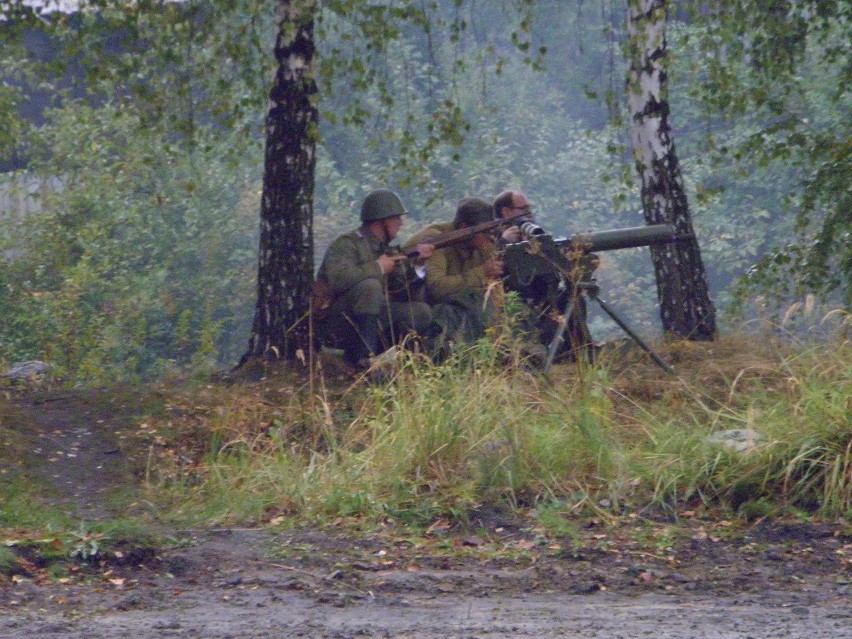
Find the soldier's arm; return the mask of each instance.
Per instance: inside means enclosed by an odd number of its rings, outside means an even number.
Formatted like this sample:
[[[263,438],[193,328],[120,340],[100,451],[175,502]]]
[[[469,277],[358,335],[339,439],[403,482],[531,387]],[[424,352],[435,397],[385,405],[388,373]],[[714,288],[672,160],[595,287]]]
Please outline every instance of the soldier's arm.
[[[325,262],[325,271],[332,289],[336,294],[340,294],[348,290],[361,281],[372,278],[380,279],[384,276],[382,270],[377,262],[372,259],[364,260],[364,255],[359,249],[354,238],[343,236],[334,241],[328,250]]]

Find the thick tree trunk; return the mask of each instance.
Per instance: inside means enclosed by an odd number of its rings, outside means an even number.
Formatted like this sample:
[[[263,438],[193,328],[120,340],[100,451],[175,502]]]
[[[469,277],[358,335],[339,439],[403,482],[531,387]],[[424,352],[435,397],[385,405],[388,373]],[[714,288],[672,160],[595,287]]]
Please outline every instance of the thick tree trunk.
[[[316,103],[317,89],[313,73],[315,0],[282,0],[279,7],[280,25],[275,46],[275,56],[279,66],[270,96],[271,104],[266,123],[267,134],[261,207],[258,291],[254,322],[248,351],[242,360],[254,356],[295,359],[300,349],[306,354],[309,342],[308,309],[313,280],[313,193],[318,114]]]
[[[666,72],[664,63],[667,52],[665,35],[667,0],[628,0],[630,67],[627,90],[635,164],[641,181],[641,195],[645,219],[649,224],[672,223],[682,235],[694,235],[669,120],[669,106],[666,97]],[[715,311],[709,296],[705,273],[697,239],[650,248],[656,276],[663,330],[694,340],[713,340],[716,332]]]

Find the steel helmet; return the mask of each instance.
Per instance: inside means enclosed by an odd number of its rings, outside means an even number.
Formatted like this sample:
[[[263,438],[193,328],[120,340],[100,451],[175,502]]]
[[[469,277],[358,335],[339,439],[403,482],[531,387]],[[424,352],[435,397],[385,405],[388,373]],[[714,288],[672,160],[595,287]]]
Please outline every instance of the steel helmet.
[[[493,207],[492,203],[481,198],[473,197],[464,198],[458,202],[454,223],[456,227],[462,224],[469,226],[473,226],[494,220]]]
[[[370,222],[405,214],[406,210],[397,194],[390,190],[384,189],[378,189],[370,192],[364,199],[361,209],[360,218],[362,222]]]

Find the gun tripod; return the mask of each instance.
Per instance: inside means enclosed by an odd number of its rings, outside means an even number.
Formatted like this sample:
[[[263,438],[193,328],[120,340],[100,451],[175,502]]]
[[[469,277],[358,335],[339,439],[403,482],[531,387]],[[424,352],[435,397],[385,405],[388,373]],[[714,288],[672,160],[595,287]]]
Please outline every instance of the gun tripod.
[[[640,347],[650,356],[655,363],[668,373],[675,374],[674,369],[663,361],[613,310],[606,302],[599,297],[599,288],[594,280],[589,280],[570,285],[575,293],[569,297],[569,302],[561,316],[557,329],[549,345],[546,359],[542,370],[547,374],[552,364],[555,356],[564,339],[564,334],[570,319],[578,306],[580,297],[583,296],[598,303],[602,310]],[[592,360],[591,350],[589,359]]]

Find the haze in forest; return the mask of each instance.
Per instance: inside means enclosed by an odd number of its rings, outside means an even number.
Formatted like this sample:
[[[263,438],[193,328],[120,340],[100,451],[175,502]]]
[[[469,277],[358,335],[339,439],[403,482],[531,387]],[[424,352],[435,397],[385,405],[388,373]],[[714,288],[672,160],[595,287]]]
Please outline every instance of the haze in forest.
[[[129,61],[133,48],[120,30],[86,31],[85,49],[45,87],[16,60],[43,61],[63,55],[50,29],[26,28],[20,50],[6,45],[0,112],[9,124],[0,155],[4,174],[0,213],[5,220],[0,238],[7,264],[0,282],[10,293],[0,307],[5,323],[0,358],[13,362],[65,350],[65,358],[89,356],[94,369],[114,360],[142,376],[172,362],[226,365],[237,360],[249,334],[256,282],[257,232],[267,87],[271,78],[275,15],[267,10],[257,22],[247,18],[254,4],[246,0],[244,11],[224,12],[215,29],[243,35],[232,43],[193,31],[219,9],[216,2],[159,8],[175,16],[171,26],[147,22],[149,47]],[[353,66],[328,86],[322,83],[323,60],[358,59],[358,35],[328,14],[317,32],[322,122],[315,197],[315,264],[333,237],[356,226],[358,205],[366,192],[381,185],[397,189],[409,210],[403,237],[430,221],[451,218],[457,200],[466,196],[492,197],[506,188],[521,188],[533,202],[538,224],[556,235],[643,225],[622,108],[624,101],[624,11],[620,2],[536,2],[528,31],[518,28],[515,11],[499,2],[463,4],[442,0],[433,11],[437,26],[428,34],[410,24],[380,52],[369,52],[370,84],[356,93],[347,82],[361,71]],[[708,116],[694,86],[709,71],[695,42],[701,36],[687,10],[671,14],[668,35],[672,55],[669,82],[674,137],[713,299],[724,314],[738,280],[761,258],[794,238],[800,184],[811,168],[795,156],[743,165],[719,150],[736,148],[768,123],[764,112],[730,121]],[[645,248],[606,253],[597,274],[602,295],[647,336],[659,332],[654,274]],[[797,97],[798,117],[827,132],[847,126],[848,110],[831,99],[839,71],[807,58],[800,68],[809,90]],[[591,331],[600,340],[620,333],[605,317],[591,316]],[[824,48],[843,36],[828,28]]]

